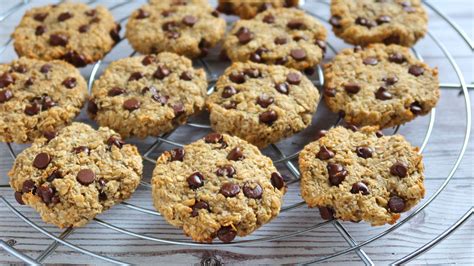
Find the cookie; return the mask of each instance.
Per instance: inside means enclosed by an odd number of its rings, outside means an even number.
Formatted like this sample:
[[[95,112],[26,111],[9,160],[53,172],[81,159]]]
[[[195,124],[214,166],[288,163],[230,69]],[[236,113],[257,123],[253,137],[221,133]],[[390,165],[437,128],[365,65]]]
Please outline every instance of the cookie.
[[[86,82],[77,69],[63,61],[55,60],[49,62],[22,57],[7,64],[0,64],[0,141],[5,142],[28,143],[45,134],[54,132],[68,124],[78,115],[86,99],[87,91],[87,86]]]
[[[228,57],[233,61],[238,61],[242,62],[251,61],[259,63],[282,65],[300,70],[312,68],[320,62],[323,58],[326,47],[326,30],[316,19],[304,13],[304,11],[292,8],[281,8],[277,9],[270,9],[249,20],[240,20],[235,23],[231,30],[227,35],[224,41],[223,47]]]
[[[325,101],[331,111],[341,113],[347,122],[357,125],[377,125],[383,128],[399,125],[414,119],[417,115],[427,115],[438,101],[440,94],[437,68],[431,68],[426,64],[417,59],[410,53],[408,48],[397,45],[372,44],[364,49],[346,49],[342,51],[329,63],[325,65],[325,97]]]
[[[82,226],[99,214],[116,204],[130,197],[140,182],[142,171],[142,160],[135,146],[123,143],[118,134],[107,128],[100,128],[96,131],[88,125],[80,123],[75,123],[58,131],[56,135],[52,135],[36,139],[31,147],[26,149],[18,155],[12,168],[9,173],[11,186],[15,191],[15,197],[20,204],[27,204],[34,208],[45,222],[54,224],[61,228]]]
[[[230,15],[236,15],[243,19],[250,19],[254,17],[259,13],[271,8],[292,7],[297,7],[299,0],[219,0],[217,10],[220,12]]]
[[[374,226],[395,223],[401,213],[409,210],[423,198],[425,193],[422,156],[418,152],[418,148],[412,146],[400,135],[384,136],[374,127],[364,127],[357,132],[341,127],[337,127],[330,130],[319,139],[307,145],[299,155],[299,164],[301,172],[301,194],[303,198],[310,207],[318,207],[322,218],[327,219],[335,218],[344,220],[357,222],[363,220],[369,222]]]
[[[209,6],[208,0],[150,0],[148,1],[151,5],[158,6],[165,6],[165,7],[185,5],[198,5]]]
[[[90,63],[98,61],[104,57],[120,39],[119,33],[120,29],[120,25],[115,23],[112,15],[105,7],[99,6],[93,8],[81,3],[62,3],[57,5],[49,5],[41,7],[33,8],[27,11],[12,35],[14,42],[14,48],[18,55],[32,58],[45,60],[62,59],[78,67],[82,67]]]
[[[126,26],[126,36],[133,48],[143,54],[157,53],[165,51],[172,52],[192,58],[207,55],[209,49],[217,44],[224,34],[226,26],[226,22],[208,5],[190,3],[185,5],[173,5],[169,6],[164,3],[160,5],[144,5],[137,10],[133,12]]]
[[[282,177],[273,165],[271,159],[261,154],[257,148],[243,140],[224,134],[212,133],[203,138],[182,148],[164,152],[158,159],[152,178],[152,192],[154,206],[170,224],[182,228],[184,233],[196,241],[203,242],[212,242],[215,237],[224,242],[231,242],[237,235],[242,237],[250,234],[258,228],[278,215],[282,204],[282,197],[286,190],[285,184]]]
[[[99,125],[109,127],[120,133],[122,137],[136,136],[142,138],[149,136],[155,136],[170,131],[178,125],[183,124],[187,121],[188,117],[201,110],[204,105],[207,87],[207,83],[205,71],[201,69],[193,69],[191,61],[185,57],[165,52],[155,55],[139,56],[121,59],[110,64],[100,78],[94,82],[92,93],[88,106],[88,112],[91,118],[97,121]]]
[[[331,0],[331,17],[329,21],[332,26],[334,33],[348,43],[360,45],[365,45],[373,43],[397,44],[410,47],[414,45],[418,40],[424,37],[427,31],[428,17],[426,12],[422,5],[420,0],[391,0],[387,1],[367,0],[360,0],[356,1],[348,0]]]
[[[258,64],[250,62],[244,63],[237,62],[232,64],[217,81],[214,92],[207,98],[206,105],[210,113],[211,126],[217,132],[235,135],[261,148],[301,131],[310,125],[312,119],[312,115],[316,110],[319,99],[319,94],[312,82],[297,70],[287,68],[283,66]]]

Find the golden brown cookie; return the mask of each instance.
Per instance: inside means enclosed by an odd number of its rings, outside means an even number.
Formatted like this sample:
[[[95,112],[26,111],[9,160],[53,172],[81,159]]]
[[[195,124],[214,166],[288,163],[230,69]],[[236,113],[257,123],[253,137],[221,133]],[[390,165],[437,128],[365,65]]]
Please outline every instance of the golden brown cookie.
[[[282,198],[286,188],[282,177],[273,165],[271,159],[261,154],[256,147],[236,137],[232,137],[225,134],[212,133],[204,138],[182,148],[164,152],[158,159],[153,174],[152,182],[153,200],[154,206],[170,224],[183,228],[184,233],[196,241],[203,242],[212,242],[215,236],[224,242],[231,242],[236,236],[245,236],[251,233],[278,215],[282,204]]]
[[[259,13],[271,8],[292,7],[297,7],[299,0],[219,0],[217,9],[218,11],[229,15],[233,14],[238,16],[243,19],[250,19],[254,17]]]

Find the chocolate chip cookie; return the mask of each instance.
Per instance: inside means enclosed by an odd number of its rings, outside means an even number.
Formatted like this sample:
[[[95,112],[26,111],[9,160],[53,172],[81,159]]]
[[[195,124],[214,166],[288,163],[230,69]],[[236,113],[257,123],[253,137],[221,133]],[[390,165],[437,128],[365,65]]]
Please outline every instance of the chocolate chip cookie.
[[[165,52],[157,55],[140,56],[121,59],[110,64],[100,78],[94,84],[91,97],[88,106],[89,115],[101,125],[109,127],[120,133],[122,137],[137,136],[143,138],[147,136],[155,136],[170,131],[175,127],[186,122],[188,117],[201,110],[204,105],[207,87],[207,83],[205,71],[201,69],[193,69],[191,61],[185,57],[171,53]]]
[[[214,91],[206,101],[206,105],[210,112],[211,127],[217,132],[235,135],[257,146],[262,148],[281,139],[292,135],[306,128],[311,123],[312,115],[315,111],[319,100],[319,93],[310,80],[297,70],[275,65],[267,65],[249,62],[245,63],[237,62],[225,70],[224,74],[218,79]]]
[[[418,148],[412,146],[400,135],[384,136],[374,127],[364,127],[357,132],[341,127],[337,127],[328,131],[325,136],[309,144],[304,148],[299,157],[299,164],[301,171],[301,195],[310,207],[318,207],[322,218],[327,219],[335,218],[355,222],[363,220],[375,225],[392,224],[400,217],[400,213],[407,211],[419,202],[425,194],[422,156],[418,152]]]
[[[99,6],[93,8],[81,3],[63,3],[56,5],[49,5],[30,9],[24,15],[20,23],[16,28],[12,36],[14,40],[14,47],[18,55],[32,58],[45,60],[62,59],[78,67],[82,67],[88,64],[96,61],[104,57],[120,39],[119,33],[120,29],[120,25],[115,23],[112,15],[105,7]]]
[[[73,66],[63,61],[55,60],[49,62],[22,57],[7,64],[0,64],[0,141],[5,142],[28,143],[45,133],[54,132],[70,123],[80,111],[86,99],[87,91],[86,82],[77,69]]]
[[[198,5],[209,6],[208,0],[151,0],[147,1],[152,5],[157,6],[165,6],[169,7],[171,6],[194,5]]]
[[[422,5],[420,0],[388,0],[384,1],[376,0],[360,0],[356,1],[348,0],[331,0],[331,17],[329,21],[333,28],[334,33],[345,41],[352,44],[365,45],[372,43],[399,44],[405,46],[412,46],[420,39],[424,37],[427,31],[428,17],[426,12]]]
[[[333,112],[340,112],[348,123],[359,125],[377,125],[383,128],[399,125],[409,121],[420,115],[426,115],[437,104],[440,94],[437,68],[432,68],[414,57],[407,48],[397,45],[372,44],[364,49],[346,49],[342,51],[329,63],[325,65],[325,101]]]
[[[15,197],[20,204],[27,204],[37,210],[45,222],[54,224],[61,228],[82,226],[95,217],[115,204],[129,198],[139,184],[142,172],[142,160],[135,146],[124,143],[118,134],[107,128],[100,128],[96,131],[88,125],[80,123],[74,123],[53,134],[39,138],[34,141],[33,145],[19,154],[9,174],[11,187],[15,190]]]
[[[293,8],[280,8],[278,9],[270,9],[249,20],[240,20],[236,22],[226,37],[223,46],[228,57],[233,61],[238,61],[243,62],[250,61],[260,63],[282,65],[300,70],[312,68],[322,60],[326,47],[326,30],[316,19],[304,13],[304,11]]]
[[[250,19],[254,17],[259,13],[271,8],[292,7],[297,7],[299,0],[219,0],[217,10],[220,12],[231,15],[236,15],[243,19]]]
[[[212,242],[215,237],[224,242],[230,242],[237,236],[246,236],[278,215],[282,204],[282,197],[286,190],[285,184],[282,177],[273,165],[271,159],[261,154],[256,147],[238,138],[224,134],[212,133],[202,139],[178,149],[164,152],[158,159],[153,173],[152,184],[153,202],[155,207],[171,225],[183,228],[184,233],[196,241],[203,242]]]
[[[131,16],[127,24],[126,36],[133,48],[143,54],[158,53],[164,51],[172,52],[192,58],[207,55],[209,48],[215,46],[219,40],[223,37],[226,26],[225,22],[208,4],[190,3],[183,5],[168,5],[164,4],[156,5],[144,5],[134,12]]]

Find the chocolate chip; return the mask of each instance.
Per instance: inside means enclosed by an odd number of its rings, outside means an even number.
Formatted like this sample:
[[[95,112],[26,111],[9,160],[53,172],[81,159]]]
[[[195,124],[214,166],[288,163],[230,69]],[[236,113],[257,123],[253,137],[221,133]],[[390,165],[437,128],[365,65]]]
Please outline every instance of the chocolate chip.
[[[211,13],[211,15],[215,17],[219,17],[219,12],[217,10],[213,10]]]
[[[158,94],[154,94],[150,97],[157,102],[162,103],[160,104],[165,105],[168,101],[169,97],[167,96],[163,96]]]
[[[198,20],[199,19],[194,16],[189,15],[185,16],[182,20],[183,23],[188,26],[192,27]]]
[[[135,72],[131,74],[128,80],[129,81],[133,81],[138,80],[142,78],[143,78],[143,74],[140,72]]]
[[[204,185],[204,179],[203,175],[199,172],[196,172],[187,177],[187,182],[188,184],[191,189],[196,189]]]
[[[153,55],[148,55],[144,57],[142,61],[142,63],[145,67],[146,66],[153,63],[155,60],[155,56]]]
[[[175,115],[175,118],[185,113],[186,111],[184,105],[181,103],[176,103],[171,106],[171,108],[172,108]]]
[[[85,33],[89,30],[90,26],[88,25],[81,25],[78,30],[79,30],[80,33]]]
[[[327,48],[326,42],[322,40],[317,40],[316,39],[315,44],[318,46],[322,49],[323,53],[325,53]]]
[[[216,175],[219,176],[225,176],[231,178],[235,175],[236,171],[234,167],[232,165],[228,164],[223,166],[222,166],[217,169],[216,171]]]
[[[335,155],[336,154],[325,146],[323,146],[325,145],[321,146],[319,151],[316,156],[317,156],[318,159],[323,160],[327,160],[333,158]]]
[[[376,24],[375,22],[370,20],[366,18],[361,17],[357,17],[355,21],[356,24],[367,27],[367,28],[371,28],[375,26],[376,26]]]
[[[138,9],[138,12],[136,16],[137,19],[142,19],[146,18],[150,16],[150,13],[142,9]]]
[[[227,109],[236,109],[237,105],[237,102],[233,101],[232,101],[228,103],[223,105],[224,108]]]
[[[354,194],[358,194],[360,191],[362,195],[366,195],[370,194],[369,189],[365,183],[361,182],[357,182],[353,184],[351,189],[350,192]]]
[[[26,114],[32,116],[38,114],[40,112],[40,108],[38,104],[36,103],[32,103],[34,104],[25,107],[24,112]]]
[[[209,52],[209,48],[211,47],[211,43],[209,42],[203,38],[202,38],[199,43],[198,46],[201,51],[201,52],[200,56],[202,57],[207,56]]]
[[[271,24],[275,22],[275,17],[271,14],[269,14],[265,16],[264,17],[262,20],[264,22],[268,24]]]
[[[382,25],[380,24],[389,23],[391,21],[391,17],[387,15],[381,15],[383,16],[379,16],[376,20],[377,24]]]
[[[262,3],[259,8],[258,11],[259,13],[269,9],[273,7],[271,3]]]
[[[301,74],[294,72],[292,72],[287,75],[287,79],[286,80],[289,84],[296,85],[300,84],[302,78]]]
[[[31,77],[29,78],[25,81],[25,86],[28,87],[32,85],[34,84],[32,83],[34,83],[32,78]]]
[[[49,182],[51,182],[55,179],[59,179],[63,177],[62,176],[60,172],[61,171],[56,170],[54,171],[48,176],[46,180]]]
[[[290,52],[291,57],[297,61],[301,61],[305,59],[307,56],[305,50],[301,49],[292,49]]]
[[[233,86],[227,86],[225,87],[224,88],[222,92],[222,97],[225,98],[229,98],[238,92],[237,91]]]
[[[224,226],[220,228],[217,233],[217,236],[222,242],[227,243],[231,242],[235,237],[236,237],[237,233],[231,226]]]
[[[165,10],[160,14],[164,17],[169,17],[173,12],[169,10]]]
[[[76,178],[79,183],[86,186],[93,183],[95,180],[95,174],[92,170],[88,169],[81,169],[77,174]]]
[[[213,143],[213,144],[222,142],[223,141],[223,137],[222,134],[217,133],[213,132],[204,137],[204,141],[207,143]]]
[[[388,59],[391,62],[395,63],[400,64],[406,61],[405,57],[400,53],[396,52],[397,53],[393,53],[389,54]]]
[[[345,85],[344,84],[344,88],[347,93],[354,94],[358,93],[360,90],[361,89],[359,85],[355,83],[349,83]]]
[[[18,72],[16,73],[21,73],[23,74],[27,72],[27,70],[26,66],[22,65],[17,65],[12,67],[13,71]]]
[[[258,63],[262,62],[262,58],[260,54],[254,53],[253,52],[250,56],[250,61]]]
[[[98,23],[102,20],[98,17],[96,17],[92,18],[89,22],[90,24],[97,23]]]
[[[17,202],[21,205],[25,205],[25,204],[22,198],[22,193],[17,191],[15,191],[14,196]]]
[[[79,147],[74,147],[73,150],[74,153],[78,154],[82,152],[83,152],[89,155],[90,153],[90,151],[88,147],[86,146],[77,146]]]
[[[167,32],[166,35],[169,39],[178,39],[180,37],[180,33],[175,31],[170,31],[172,32]]]
[[[284,179],[283,178],[281,174],[277,172],[273,172],[271,175],[271,180],[270,178],[271,183],[274,187],[278,189],[282,189],[285,185]]]
[[[39,187],[37,191],[38,196],[40,197],[45,204],[48,204],[52,202],[52,199],[54,194],[54,190],[50,187],[46,185],[43,185]]]
[[[341,17],[339,16],[332,16],[329,20],[329,22],[332,26],[336,28],[340,28],[341,26]]]
[[[33,16],[34,20],[41,22],[43,22],[45,20],[48,15],[48,13],[38,13]]]
[[[329,177],[329,181],[332,186],[337,186],[343,182],[348,174],[347,170],[340,164],[334,163],[328,163],[327,168]]]
[[[243,160],[245,157],[240,147],[236,147],[231,150],[227,156],[227,159],[230,160],[236,161]]]
[[[49,44],[52,46],[66,46],[68,42],[68,37],[64,35],[60,34],[51,34],[49,40]]]
[[[387,100],[392,99],[393,96],[392,95],[385,87],[380,87],[375,93],[375,95],[376,99],[383,100]]]
[[[274,102],[274,98],[269,96],[270,95],[265,94],[261,94],[257,99],[257,105],[258,103],[261,107],[265,108],[272,104]]]
[[[287,25],[288,28],[294,30],[302,30],[306,28],[306,27],[303,21],[299,20],[292,20],[288,22]]]
[[[76,78],[72,77],[68,77],[70,78],[66,78],[62,83],[62,85],[69,89],[71,89],[75,87],[76,87],[77,83]]]
[[[387,37],[383,40],[383,43],[387,45],[392,44],[400,44],[400,36],[398,35],[392,34],[394,35],[391,35]]]
[[[1,91],[0,92],[0,103],[4,103],[10,100],[13,96],[13,94],[11,90],[6,89]]]
[[[162,29],[165,31],[172,32],[176,32],[178,29],[178,24],[176,22],[172,21],[168,22],[167,22],[162,25]]]
[[[15,81],[12,75],[10,75],[7,71],[0,76],[0,88],[2,88],[7,87],[15,82]]]
[[[34,160],[33,162],[33,166],[39,169],[45,169],[49,164],[51,160],[51,158],[49,154],[43,152],[36,155]]]
[[[333,88],[325,87],[324,90],[324,95],[328,97],[333,97],[335,96],[337,92],[335,88]]]
[[[281,82],[283,83],[276,83],[274,87],[277,91],[284,94],[288,94],[289,92],[289,84],[285,82]]]
[[[111,97],[123,94],[124,92],[125,94],[125,90],[121,88],[118,87],[115,87],[111,88],[108,92],[108,96],[112,96]]]
[[[203,201],[198,201],[192,206],[192,210],[191,217],[195,217],[198,216],[199,212],[200,209],[204,209],[210,211],[210,208],[207,202]]]
[[[77,51],[69,51],[61,58],[64,60],[68,62],[77,67],[83,67],[87,65],[87,62],[85,56],[76,52]]]
[[[424,72],[424,68],[420,66],[414,65],[410,66],[410,67],[408,72],[413,75],[417,77],[423,74]]]
[[[369,147],[365,147],[361,146],[356,148],[356,154],[360,157],[365,159],[373,157],[372,156],[373,150]]]
[[[46,110],[52,107],[57,106],[57,103],[53,101],[51,97],[47,96],[44,96],[42,99],[42,106],[43,110]]]
[[[246,197],[256,199],[260,199],[262,196],[263,191],[262,187],[258,184],[255,184],[253,188],[251,184],[246,183],[243,187],[243,192]]]
[[[87,111],[92,114],[94,115],[97,114],[98,110],[98,106],[97,105],[93,100],[89,100],[88,102]]]
[[[234,197],[238,194],[240,193],[240,189],[239,185],[232,183],[228,182],[223,184],[222,185],[219,192],[220,193],[226,197]]]
[[[42,25],[40,25],[36,27],[35,31],[35,35],[38,36],[42,35],[46,30],[46,27]]]
[[[139,108],[141,104],[140,101],[135,98],[131,98],[124,101],[123,105],[124,109],[131,111],[135,110]]]
[[[395,213],[399,213],[404,211],[405,207],[405,203],[403,199],[397,196],[393,196],[389,199],[388,206],[390,211]]]
[[[260,71],[258,69],[252,68],[248,68],[243,71],[245,75],[251,78],[259,78],[261,75]]]
[[[269,110],[264,112],[259,115],[259,121],[268,125],[272,125],[278,118],[278,114],[273,110]]]
[[[328,207],[318,207],[320,214],[321,218],[325,220],[330,220],[334,218],[334,210],[332,208]]]
[[[294,35],[293,40],[297,42],[301,40],[306,40],[304,41],[308,40],[306,36],[295,36]]]
[[[58,21],[61,22],[62,22],[69,19],[73,17],[73,16],[74,15],[69,12],[65,12],[61,13],[58,17]]]
[[[275,61],[275,64],[278,65],[285,65],[288,61],[288,60],[287,56],[285,56],[281,58],[277,58]]]
[[[181,80],[190,81],[192,80],[193,76],[191,72],[189,71],[185,71],[181,73],[180,78]]]
[[[363,63],[366,65],[377,65],[378,63],[378,59],[375,57],[367,57],[363,59]]]
[[[379,138],[380,138],[384,136],[383,132],[380,130],[379,130],[375,133],[378,139]]]
[[[408,173],[408,166],[403,162],[395,162],[390,168],[390,172],[391,174],[399,177],[402,178],[406,177]]]
[[[124,141],[117,137],[113,136],[112,136],[108,138],[107,143],[110,146],[114,145],[115,146],[119,148],[119,149],[122,148],[125,143]]]
[[[34,192],[35,188],[36,190],[36,185],[34,181],[30,180],[25,180],[22,185],[22,189],[21,192],[24,193]]]
[[[87,16],[95,16],[96,14],[96,10],[95,9],[91,9],[84,12]]]
[[[233,72],[229,75],[229,79],[233,82],[239,84],[241,84],[245,82],[245,77],[243,73],[241,72]]]
[[[397,80],[399,80],[397,76],[388,76],[390,77],[386,77],[382,78],[382,81],[384,81],[386,85],[391,86],[389,85],[393,85],[399,81]]]
[[[161,66],[161,64],[154,73],[153,76],[155,78],[161,80],[170,75],[171,71],[165,66]]]
[[[185,153],[184,149],[178,148],[170,151],[170,156],[171,154],[170,160],[173,161],[183,161],[185,154]]]
[[[415,102],[410,105],[410,110],[414,115],[418,115],[422,114],[423,110],[421,105],[417,102]]]
[[[354,132],[358,131],[358,127],[352,124],[348,124],[344,125],[345,128],[350,130]],[[343,114],[342,116],[344,116]]]
[[[118,43],[121,39],[121,38],[119,33],[121,29],[121,25],[117,23],[114,28],[110,30],[109,34],[115,43]]]
[[[317,140],[327,135],[328,131],[326,130],[320,130],[316,133],[316,137],[315,140]]]
[[[254,36],[253,34],[249,29],[245,27],[241,27],[236,33],[236,35],[238,39],[240,44],[246,44],[252,40]]]

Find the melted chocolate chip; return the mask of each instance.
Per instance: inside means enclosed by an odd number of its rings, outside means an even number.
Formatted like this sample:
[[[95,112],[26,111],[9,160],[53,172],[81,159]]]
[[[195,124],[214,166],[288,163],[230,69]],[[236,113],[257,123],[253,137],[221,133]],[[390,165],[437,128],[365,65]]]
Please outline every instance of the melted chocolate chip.
[[[254,37],[254,35],[249,29],[245,27],[241,27],[237,32],[236,35],[240,44],[246,44],[250,42]]]
[[[332,26],[336,28],[340,28],[341,26],[341,17],[339,16],[332,16],[329,20],[329,22]]]
[[[191,189],[196,189],[204,185],[204,177],[200,172],[196,172],[192,174],[186,179],[188,184]]]
[[[261,94],[257,99],[257,104],[264,108],[268,107],[270,105],[274,102],[274,98],[269,96],[270,95],[265,94]]]
[[[181,80],[190,81],[192,80],[193,76],[191,72],[189,71],[185,71],[181,73],[180,78]]]
[[[382,78],[382,82],[383,80],[387,86],[389,86],[393,85],[399,81],[397,80],[399,80],[397,76],[388,76],[390,77],[386,77]]]
[[[22,198],[22,193],[17,191],[15,191],[14,196],[17,202],[21,205],[25,205],[25,204]]]
[[[136,16],[137,19],[142,19],[146,18],[150,16],[150,13],[142,9],[138,9],[138,12]]]
[[[217,236],[222,242],[227,243],[231,242],[235,237],[236,237],[237,233],[231,226],[224,226],[220,228],[217,233]]]
[[[356,24],[367,27],[367,28],[371,28],[377,25],[375,22],[370,20],[366,18],[361,17],[357,17],[355,21]]]
[[[384,87],[380,87],[376,92],[375,95],[376,99],[383,100],[388,100],[393,98],[392,94]]]
[[[290,29],[295,30],[302,30],[306,28],[306,27],[303,21],[295,19],[293,20],[292,20],[287,23],[287,27]]]
[[[410,110],[414,115],[418,115],[422,114],[423,110],[421,104],[420,106],[419,102],[415,102],[410,105]]]
[[[111,97],[123,94],[124,92],[125,94],[125,90],[121,88],[118,87],[115,87],[111,88],[108,92],[108,96],[112,96]]]
[[[264,22],[268,24],[271,24],[275,22],[275,17],[271,14],[269,14],[265,16],[264,17],[262,20]]]
[[[229,98],[233,96],[233,95],[237,93],[237,90],[232,86],[228,86],[224,87],[224,88],[222,92],[222,95],[220,95],[224,98]]]
[[[216,175],[219,176],[225,176],[231,178],[235,175],[236,171],[234,167],[232,165],[228,164],[223,166],[222,166],[217,169],[216,171]]]
[[[385,23],[389,23],[391,21],[391,17],[387,15],[381,15],[383,16],[379,16],[376,20],[377,24],[380,25]]]
[[[317,40],[316,39],[315,44],[318,46],[322,49],[323,53],[325,53],[327,48],[326,42],[322,40]]]
[[[88,101],[87,110],[89,113],[94,115],[97,114],[98,110],[98,106],[97,105],[93,100],[90,100]]]
[[[260,71],[257,69],[252,68],[248,68],[243,71],[245,75],[251,78],[259,78],[261,75]]]
[[[37,194],[42,200],[45,204],[48,204],[52,202],[52,199],[54,194],[54,190],[50,187],[46,185],[41,185],[37,190]]]
[[[361,88],[358,84],[354,83],[349,83],[345,85],[344,84],[344,88],[346,92],[351,94],[355,94],[359,92]]]
[[[61,13],[58,17],[58,21],[61,22],[62,22],[69,19],[73,17],[73,16],[74,15],[69,12],[65,12]]]
[[[391,62],[395,63],[400,64],[406,61],[405,57],[400,53],[396,52],[397,53],[393,53],[389,54],[388,60]]]
[[[323,160],[327,160],[333,158],[335,155],[336,154],[325,146],[323,146],[325,145],[321,146],[319,151],[316,156],[317,156],[318,159]]]
[[[305,59],[307,56],[305,50],[301,49],[292,49],[290,52],[291,57],[297,61],[301,61]]]
[[[223,141],[223,137],[222,134],[213,132],[209,134],[204,137],[204,141],[207,143],[213,143],[211,144],[221,143]]]
[[[30,105],[25,107],[24,112],[26,114],[32,116],[38,114],[40,112],[40,108],[39,104],[35,103],[34,103]]]
[[[68,42],[68,36],[60,34],[51,34],[49,40],[49,44],[52,46],[66,46]]]
[[[64,60],[72,64],[77,67],[83,67],[87,65],[87,61],[84,55],[80,54],[75,51],[69,51],[61,58]]]
[[[72,77],[68,77],[70,78],[66,78],[62,83],[62,85],[69,89],[71,89],[75,87],[76,87],[77,83],[77,82],[76,78]]]
[[[399,213],[404,211],[405,207],[405,201],[401,198],[397,196],[393,196],[389,199],[388,206],[390,211],[395,213]]]
[[[92,170],[88,169],[81,169],[77,174],[76,178],[79,183],[86,186],[93,183],[95,180],[95,174]]]
[[[390,172],[391,174],[399,177],[402,178],[406,177],[408,173],[408,169],[407,165],[403,162],[395,162],[390,168]]]
[[[222,184],[221,189],[220,187],[219,193],[220,193],[226,197],[234,197],[238,194],[240,193],[240,189],[239,185],[229,182]]]
[[[170,75],[171,73],[171,72],[166,66],[162,66],[160,65],[154,73],[153,76],[155,78],[161,80]]]
[[[423,67],[415,65],[411,65],[408,71],[408,72],[413,75],[417,77],[423,74],[425,70]]]
[[[7,71],[0,76],[0,88],[4,88],[7,87],[15,82],[15,81],[12,75],[10,75]]]
[[[0,103],[4,103],[10,100],[13,96],[13,94],[11,90],[6,89],[1,91],[0,92]]]
[[[74,147],[73,150],[74,153],[76,154],[83,153],[81,152],[88,154],[89,156],[90,152],[90,151],[88,147],[86,146],[77,146],[79,147]]]
[[[324,95],[328,97],[333,97],[335,96],[337,92],[335,88],[333,88],[325,87],[324,90]]]
[[[112,38],[115,43],[118,43],[121,39],[120,35],[119,33],[121,29],[121,25],[117,23],[115,27],[114,28],[110,30],[109,34],[111,38]]]
[[[130,76],[128,80],[128,81],[132,81],[139,80],[142,78],[143,78],[143,74],[140,72],[133,72]]]
[[[276,83],[275,86],[274,86],[277,91],[284,94],[289,94],[289,84],[286,82],[282,82],[280,83]]]
[[[33,166],[39,169],[45,169],[49,164],[51,160],[51,158],[49,154],[47,153],[42,152],[42,153],[37,154],[33,162]]]
[[[317,140],[327,135],[328,131],[326,130],[319,130],[316,134],[315,140]]]
[[[123,106],[123,108],[129,111],[131,111],[135,110],[139,108],[141,104],[140,101],[135,98],[131,98],[124,101]]]
[[[153,63],[155,60],[155,56],[153,55],[148,55],[144,57],[142,61],[142,63],[145,67],[146,66]]]
[[[112,136],[108,138],[107,143],[110,146],[114,145],[115,146],[119,148],[119,149],[122,148],[125,143],[125,142],[118,137],[114,136]]]
[[[243,192],[246,197],[255,199],[259,199],[262,197],[263,191],[262,187],[258,184],[256,184],[253,186],[250,184],[246,183],[243,187]]]
[[[192,27],[198,20],[198,18],[194,16],[190,15],[186,15],[182,20],[183,23],[188,26]]]
[[[372,156],[373,150],[369,147],[363,147],[361,146],[356,148],[356,154],[360,157],[365,159],[373,157]]]
[[[327,168],[329,177],[329,181],[332,186],[337,186],[343,182],[348,174],[347,170],[340,164],[334,163],[328,163]]]
[[[175,115],[175,118],[181,116],[179,115],[183,115],[186,112],[185,107],[183,104],[178,102],[179,103],[176,103],[172,105],[171,104],[171,109],[172,108]]]
[[[185,153],[184,149],[178,148],[170,151],[170,156],[171,154],[170,160],[173,161],[183,161],[185,154]]]
[[[33,16],[34,20],[41,22],[43,22],[45,20],[48,15],[48,13],[38,13]]]
[[[208,211],[210,211],[210,208],[208,203],[204,201],[197,201],[192,207],[191,217],[195,217],[198,216],[199,212],[199,210],[204,209]]]
[[[46,31],[46,27],[42,25],[40,25],[36,27],[35,31],[35,35],[37,36],[41,36]]]
[[[290,84],[294,85],[298,85],[301,82],[302,78],[301,74],[294,72],[288,73],[286,81]]]
[[[366,65],[377,65],[378,63],[378,59],[375,57],[367,57],[363,59],[363,63]]]
[[[236,161],[243,160],[245,157],[242,151],[239,147],[235,147],[237,148],[232,149],[227,156],[227,159],[230,160]]]
[[[271,183],[274,187],[278,189],[282,189],[285,185],[284,179],[283,178],[281,174],[277,172],[273,172],[270,179]]]
[[[51,182],[55,179],[59,179],[63,177],[62,176],[59,170],[56,170],[54,171],[48,176],[46,180],[49,182]]]
[[[25,180],[22,185],[22,189],[21,192],[24,193],[34,192],[36,189],[36,185],[34,181],[30,180]]]
[[[269,110],[264,112],[259,115],[259,121],[268,125],[272,125],[278,118],[278,114],[273,110]]]
[[[229,75],[229,79],[233,82],[239,84],[241,84],[245,82],[245,77],[243,73],[241,72],[233,72]]]
[[[365,183],[361,182],[357,182],[353,184],[351,189],[350,192],[354,194],[358,194],[360,191],[362,195],[366,195],[370,194],[369,189]]]
[[[334,218],[334,210],[332,208],[328,207],[318,207],[320,214],[321,218],[325,220],[330,220]]]

